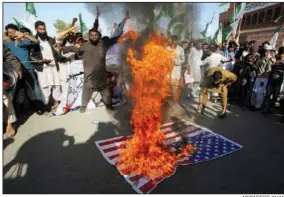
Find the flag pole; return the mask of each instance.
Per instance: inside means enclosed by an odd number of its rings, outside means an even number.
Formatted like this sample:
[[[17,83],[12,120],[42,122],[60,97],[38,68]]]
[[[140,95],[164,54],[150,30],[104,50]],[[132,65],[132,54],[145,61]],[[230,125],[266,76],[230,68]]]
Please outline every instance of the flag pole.
[[[234,16],[233,14],[234,20],[235,22],[235,2],[233,2],[233,10],[234,14],[233,12]]]

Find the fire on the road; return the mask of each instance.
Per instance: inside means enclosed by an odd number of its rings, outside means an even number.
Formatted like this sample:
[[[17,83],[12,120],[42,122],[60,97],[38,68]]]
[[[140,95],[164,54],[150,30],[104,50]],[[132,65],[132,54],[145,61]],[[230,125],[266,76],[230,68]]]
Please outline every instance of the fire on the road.
[[[121,173],[129,175],[143,175],[154,181],[158,181],[162,178],[173,173],[179,159],[192,153],[194,150],[193,146],[188,145],[183,148],[182,152],[177,154],[170,151],[169,147],[164,144],[165,135],[160,129],[162,121],[162,107],[165,101],[170,94],[170,81],[169,77],[173,67],[173,52],[166,49],[167,41],[162,35],[152,34],[143,48],[143,54],[142,58],[138,60],[134,49],[129,49],[127,59],[128,63],[131,67],[134,84],[130,91],[130,95],[133,99],[134,103],[134,108],[132,114],[131,120],[134,130],[134,134],[132,138],[127,141],[125,146],[120,153],[120,157],[118,167]]]

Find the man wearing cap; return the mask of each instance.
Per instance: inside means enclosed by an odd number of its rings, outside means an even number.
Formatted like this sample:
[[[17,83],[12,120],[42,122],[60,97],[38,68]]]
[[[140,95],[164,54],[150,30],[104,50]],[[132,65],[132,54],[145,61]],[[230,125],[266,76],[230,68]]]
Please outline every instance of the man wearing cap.
[[[201,83],[201,92],[199,100],[199,106],[197,110],[198,114],[203,114],[208,100],[208,92],[215,92],[220,94],[222,98],[222,110],[219,115],[220,118],[224,118],[226,116],[227,102],[228,88],[231,84],[237,80],[237,76],[231,72],[225,70],[220,67],[214,67],[212,68],[211,68],[207,71],[206,76]]]

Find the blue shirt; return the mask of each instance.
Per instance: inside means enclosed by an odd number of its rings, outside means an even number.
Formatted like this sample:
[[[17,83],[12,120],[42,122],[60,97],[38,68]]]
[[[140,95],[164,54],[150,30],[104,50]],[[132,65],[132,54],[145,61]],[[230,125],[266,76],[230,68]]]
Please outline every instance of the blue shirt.
[[[33,70],[32,64],[29,62],[26,61],[30,61],[29,49],[28,47],[33,43],[29,40],[25,39],[26,40],[20,40],[17,46],[14,41],[6,42],[5,41],[3,42],[5,46],[6,46],[10,49],[14,56],[16,56],[21,62],[23,66],[22,68],[23,72],[28,72],[32,70]]]
[[[232,52],[228,52],[228,58],[234,58],[235,56],[235,52],[234,51]]]

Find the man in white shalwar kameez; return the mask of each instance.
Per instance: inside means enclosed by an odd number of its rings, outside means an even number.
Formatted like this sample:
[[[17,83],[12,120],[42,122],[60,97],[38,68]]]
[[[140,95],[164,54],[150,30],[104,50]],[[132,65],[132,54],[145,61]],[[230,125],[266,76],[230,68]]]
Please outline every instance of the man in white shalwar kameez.
[[[188,59],[188,67],[185,74],[186,82],[185,82],[189,88],[190,90],[188,97],[197,97],[198,95],[198,90],[201,79],[201,70],[200,66],[202,65],[202,61],[201,59],[203,55],[202,44],[203,43],[198,42],[196,46],[196,47],[191,48]],[[186,77],[188,74],[190,76]]]
[[[178,100],[180,93],[180,82],[181,76],[182,66],[185,60],[184,49],[180,46],[178,44],[178,37],[173,35],[169,44],[171,45],[168,48],[169,50],[173,50],[174,54],[175,54],[174,63],[175,61],[174,66],[170,76],[172,88],[173,90],[174,99],[177,100]]]
[[[44,101],[46,105],[48,104],[51,93],[52,91],[53,100],[54,98],[55,102],[59,102],[61,98],[61,85],[59,72],[57,70],[56,64],[53,55],[51,47],[48,42],[47,40],[42,40],[39,38],[41,50],[43,58],[43,59],[50,60],[50,63],[44,63],[43,68],[43,72],[37,72],[39,84],[43,95]]]
[[[55,43],[53,39],[47,35],[45,23],[41,21],[36,21],[35,26],[37,33],[36,37],[39,41],[39,45],[31,50],[31,59],[36,62],[34,64],[38,78],[39,84],[43,97],[43,100],[46,106],[49,102],[49,97],[50,99],[51,91],[54,100],[54,104],[51,111],[55,111],[58,106],[61,99],[61,85],[60,78],[58,62],[67,62],[68,58],[64,57],[57,52],[54,47]]]

